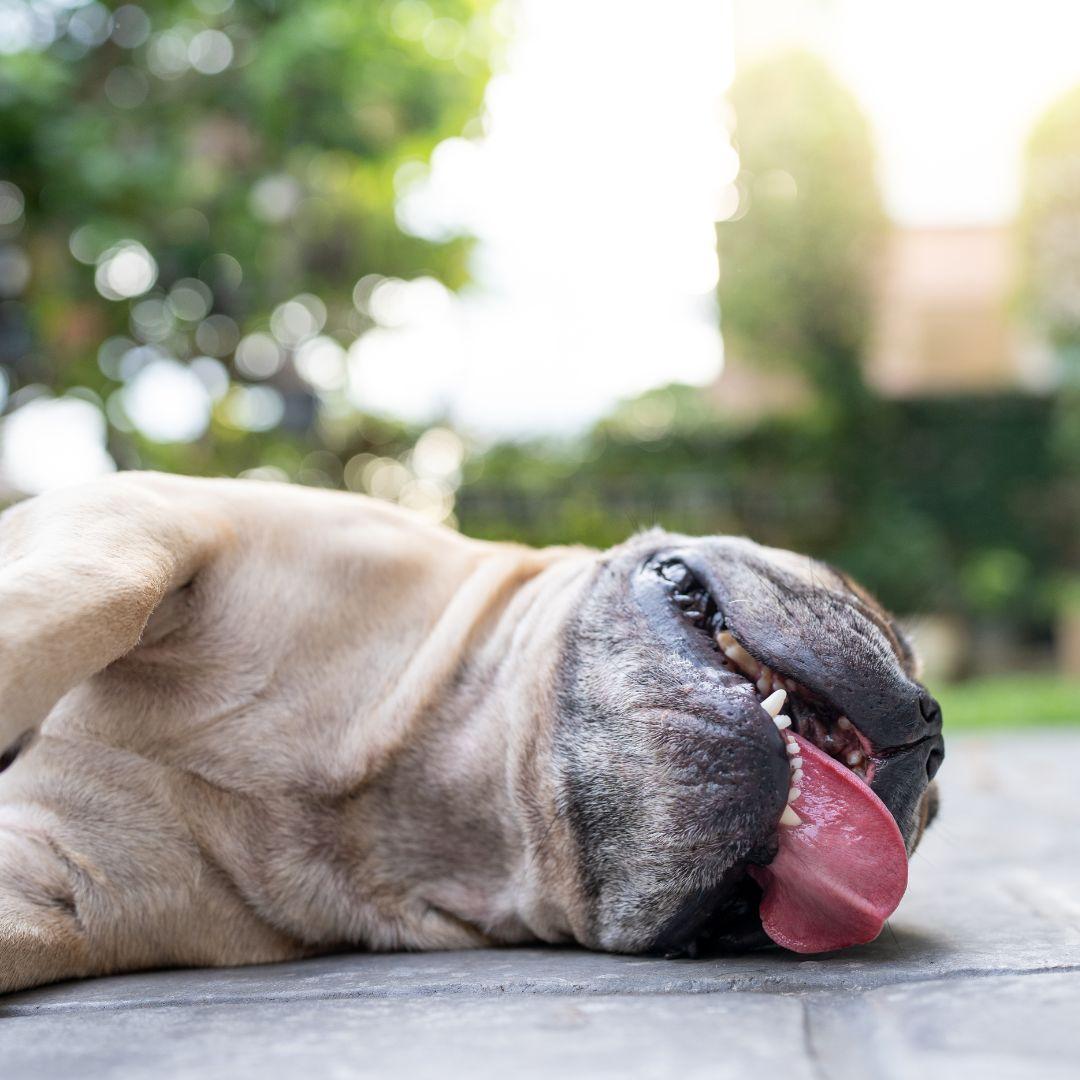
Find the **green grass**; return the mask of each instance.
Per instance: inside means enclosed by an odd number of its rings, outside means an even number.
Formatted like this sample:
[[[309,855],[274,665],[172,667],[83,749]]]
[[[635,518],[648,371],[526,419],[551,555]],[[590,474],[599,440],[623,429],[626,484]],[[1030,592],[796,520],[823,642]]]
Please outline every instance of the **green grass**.
[[[999,676],[976,679],[943,687],[932,688],[942,708],[946,730],[1008,728],[1035,726],[1080,724],[1080,680],[1069,680],[1049,673],[1040,674]]]

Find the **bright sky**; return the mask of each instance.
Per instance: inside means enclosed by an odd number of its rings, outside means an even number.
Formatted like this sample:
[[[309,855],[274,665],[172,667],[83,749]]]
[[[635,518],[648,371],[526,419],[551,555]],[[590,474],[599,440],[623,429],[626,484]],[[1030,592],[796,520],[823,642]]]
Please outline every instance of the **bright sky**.
[[[673,379],[705,382],[719,371],[722,354],[712,293],[717,268],[712,252],[714,211],[734,164],[718,105],[731,74],[735,48],[731,6],[722,0],[674,0],[663,6],[623,0],[523,0],[508,70],[489,89],[489,137],[481,146],[455,141],[437,154],[431,186],[403,203],[402,220],[425,232],[460,223],[480,237],[475,288],[433,320],[375,339],[363,357],[363,396],[389,409],[419,417],[442,405],[465,425],[496,433],[572,429],[600,414],[618,398]],[[864,103],[878,138],[887,203],[895,218],[908,224],[967,223],[1006,219],[1015,205],[1020,151],[1032,120],[1055,96],[1080,80],[1080,5],[1070,0],[906,0],[737,0],[738,62],[769,50],[802,43],[823,52]]]
[[[421,417],[435,406],[449,404],[456,422],[499,433],[580,427],[619,398],[670,380],[706,381],[719,370],[721,352],[713,292],[717,278],[714,221],[719,192],[733,177],[737,162],[720,122],[719,101],[731,73],[731,35],[726,4],[712,0],[683,0],[664,7],[613,0],[523,0],[507,72],[497,77],[488,91],[489,135],[480,145],[457,140],[437,151],[430,187],[404,202],[400,215],[406,226],[438,236],[439,224],[458,223],[480,238],[474,289],[430,324],[365,343],[360,352],[364,397],[396,412]]]
[[[821,12],[805,38],[823,53],[859,97],[875,128],[887,201],[895,219],[912,224],[960,224],[1007,220],[1017,205],[1022,150],[1033,121],[1058,96],[1080,82],[1080,4],[1072,0],[828,0],[797,5]],[[757,20],[765,19],[771,0],[750,0],[755,6]]]

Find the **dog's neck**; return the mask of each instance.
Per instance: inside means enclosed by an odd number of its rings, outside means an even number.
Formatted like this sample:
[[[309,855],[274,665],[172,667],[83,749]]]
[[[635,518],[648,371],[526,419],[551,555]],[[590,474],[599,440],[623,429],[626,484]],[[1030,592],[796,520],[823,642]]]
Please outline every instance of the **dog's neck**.
[[[420,669],[430,673],[421,694],[412,686],[406,713],[386,717],[410,751],[385,757],[379,786],[389,797],[387,806],[370,805],[372,813],[393,815],[396,833],[409,837],[409,895],[440,915],[477,931],[478,941],[568,940],[574,936],[580,900],[567,885],[576,878],[576,853],[560,814],[556,778],[550,762],[558,715],[559,665],[568,625],[600,555],[595,551],[575,548],[533,549],[477,544],[475,561],[450,595],[422,648],[430,655]]]

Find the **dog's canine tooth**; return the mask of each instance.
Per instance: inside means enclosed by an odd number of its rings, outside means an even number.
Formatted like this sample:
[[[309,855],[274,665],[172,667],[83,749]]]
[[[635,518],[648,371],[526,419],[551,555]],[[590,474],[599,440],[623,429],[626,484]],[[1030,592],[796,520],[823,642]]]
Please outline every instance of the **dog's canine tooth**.
[[[793,680],[779,676],[766,665],[756,660],[734,637],[730,631],[722,630],[715,633],[715,640],[725,658],[725,666],[736,671],[754,683],[757,690],[762,696],[761,705],[772,718],[778,729],[784,731],[793,724],[790,718],[780,714],[789,696],[797,694],[799,687]],[[866,759],[862,751],[854,750],[843,757],[844,763],[856,773],[865,777]],[[803,761],[798,755],[798,746],[789,738],[786,748],[792,770],[801,769]],[[854,731],[854,726],[846,716],[839,716],[836,721],[836,728],[844,732]]]
[[[786,700],[787,694],[784,689],[777,689],[767,697],[762,700],[761,706],[770,716],[774,717],[779,714]]]
[[[794,827],[801,824],[802,820],[790,805],[786,805],[780,820],[780,825],[788,827]]]
[[[722,647],[725,654],[747,672],[758,670],[760,666],[738,642],[733,639],[730,644]]]

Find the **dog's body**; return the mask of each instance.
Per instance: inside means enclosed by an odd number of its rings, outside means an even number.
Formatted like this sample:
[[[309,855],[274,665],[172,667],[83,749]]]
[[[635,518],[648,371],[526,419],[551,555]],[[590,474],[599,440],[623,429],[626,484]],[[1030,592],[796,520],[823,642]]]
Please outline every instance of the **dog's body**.
[[[641,679],[634,613],[621,593],[594,618],[590,611],[657,542],[642,539],[625,557],[576,548],[542,550],[474,541],[364,497],[249,482],[127,474],[20,504],[0,521],[0,748],[23,741],[21,752],[0,777],[0,992],[62,978],[153,966],[238,964],[292,958],[335,947],[446,948],[542,940],[624,949],[651,948],[685,913],[686,890],[697,895],[747,860],[767,863],[786,784],[784,750],[770,724],[743,734],[752,699],[723,672]],[[702,678],[731,697],[723,715],[749,749],[732,764],[728,799],[741,836],[702,860],[699,843],[687,841],[686,778],[671,793],[672,760],[645,761],[656,738],[630,733],[609,747],[604,726],[620,711],[652,717],[671,702],[698,715]],[[903,704],[924,700],[893,637],[867,662]],[[926,816],[926,753],[917,782],[904,780],[891,808],[911,845]],[[611,773],[638,790],[665,789],[648,821],[634,817],[634,794],[611,788],[604,803],[620,825],[596,829],[596,793]],[[884,745],[923,746],[926,704],[898,737]],[[877,625],[884,643],[892,630],[863,611],[860,641]],[[597,719],[586,733],[568,728],[584,712]],[[611,871],[619,843],[630,853]],[[680,728],[679,761],[691,735]],[[848,587],[830,579],[829,596]]]

